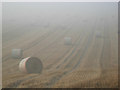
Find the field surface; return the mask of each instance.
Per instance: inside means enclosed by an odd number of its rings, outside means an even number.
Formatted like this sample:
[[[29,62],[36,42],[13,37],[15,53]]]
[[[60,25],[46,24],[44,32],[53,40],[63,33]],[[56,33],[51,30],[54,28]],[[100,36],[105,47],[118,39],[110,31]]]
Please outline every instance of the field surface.
[[[26,20],[22,20],[24,21],[20,23],[16,23],[19,25],[15,25],[14,21],[10,21],[13,23],[10,23],[4,24],[3,29],[3,42],[2,49],[3,53],[2,57],[3,79],[3,87],[26,88],[43,88],[41,87],[48,88],[52,87],[55,88],[64,88],[99,87],[104,87],[103,88],[107,87],[111,88],[116,87],[118,87],[118,34],[116,18],[113,16],[108,16],[102,17],[104,16],[94,16],[91,18],[87,18],[85,17],[77,19],[79,18],[76,16],[70,20],[71,16],[67,16],[69,17],[65,19],[68,23],[65,22],[67,24],[61,24],[64,23],[64,22],[60,22],[54,25],[55,22],[51,24],[52,23],[43,24],[43,25],[37,20],[34,22],[27,23],[25,24],[21,24],[26,22]],[[25,58],[31,56],[37,57],[42,60],[43,66],[43,70],[41,74],[27,74],[20,72],[18,67],[21,60],[22,59],[13,59],[11,56],[11,50],[15,48],[19,48],[23,50],[23,58]],[[64,38],[66,37],[71,37],[72,39],[72,44],[70,45],[65,45],[64,42]],[[9,27],[4,26],[9,24]]]

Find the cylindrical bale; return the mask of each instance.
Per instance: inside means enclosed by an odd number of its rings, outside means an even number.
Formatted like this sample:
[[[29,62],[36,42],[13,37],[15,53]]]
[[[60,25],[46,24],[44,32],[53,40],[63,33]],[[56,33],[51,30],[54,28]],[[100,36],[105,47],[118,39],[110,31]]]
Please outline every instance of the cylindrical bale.
[[[26,57],[28,58],[24,58],[19,64],[19,68],[21,72],[26,73],[41,73],[43,68],[43,64],[42,64],[41,60],[36,57]]]
[[[101,34],[101,32],[97,31],[96,34],[97,39],[98,38],[102,37]]]
[[[22,49],[12,49],[12,58],[14,58],[18,59],[22,57],[23,53]]]
[[[71,45],[72,44],[72,40],[71,37],[65,37],[64,40],[64,44],[67,45]]]

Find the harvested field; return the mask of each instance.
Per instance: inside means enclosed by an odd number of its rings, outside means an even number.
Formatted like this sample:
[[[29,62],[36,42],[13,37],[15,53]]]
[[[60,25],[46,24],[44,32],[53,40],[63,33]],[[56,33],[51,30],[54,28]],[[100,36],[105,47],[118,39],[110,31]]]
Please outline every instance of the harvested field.
[[[13,4],[4,3],[3,6],[3,44],[2,48],[3,54],[2,58],[3,78],[3,87],[16,88],[51,88],[51,87],[55,88],[59,87],[60,88],[83,88],[87,87],[106,88],[114,88],[118,87],[118,35],[117,16],[116,3],[109,3],[107,4],[101,3],[100,7],[99,5],[98,3],[93,3],[99,6],[95,6],[98,10],[89,12],[85,9],[85,11],[82,15],[78,12],[80,8],[78,4],[87,6],[85,3],[77,3],[72,4],[62,3],[61,4],[55,3],[54,4],[59,7],[56,11],[50,8],[51,12],[47,12],[47,10],[43,7],[46,11],[44,13],[41,8],[38,12],[42,12],[42,16],[40,13],[34,11],[34,9],[38,8],[40,4],[33,4],[33,10],[32,8],[34,14],[31,20],[26,16],[28,12],[30,16],[31,11],[26,11],[25,15],[18,16],[18,12],[22,13],[23,8],[21,6],[29,5],[25,10],[32,7],[32,4],[22,3],[18,4],[12,3]],[[19,71],[19,65],[20,59],[15,59],[11,58],[11,50],[15,48],[19,48],[23,50],[23,57],[27,57],[31,56],[40,58],[43,64],[43,70],[41,74],[26,74]],[[71,37],[73,43],[69,45],[64,45],[64,37]],[[21,11],[15,12],[14,11],[6,12],[10,9],[9,5],[14,7],[21,8]],[[105,8],[104,15],[99,15],[97,11],[98,11],[101,7]],[[114,9],[113,12],[108,11],[109,8]],[[74,7],[73,11],[67,8]],[[65,13],[61,15],[63,8]],[[64,4],[69,6],[64,8]],[[88,7],[88,11],[93,10]],[[108,8],[102,7],[107,5]],[[16,17],[12,17],[13,13]],[[8,14],[12,16],[11,17],[6,15]],[[43,5],[49,5],[44,3]],[[9,17],[11,19],[5,19]],[[23,19],[17,19],[20,17]],[[59,12],[55,14],[54,12]],[[26,22],[24,19],[26,18]],[[102,11],[99,12],[102,13]],[[111,16],[114,15],[114,17]]]

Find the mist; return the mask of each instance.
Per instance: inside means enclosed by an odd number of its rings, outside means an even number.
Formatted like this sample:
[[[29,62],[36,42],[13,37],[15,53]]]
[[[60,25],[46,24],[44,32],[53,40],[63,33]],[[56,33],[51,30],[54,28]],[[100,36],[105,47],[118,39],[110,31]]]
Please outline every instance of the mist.
[[[94,2],[45,2],[47,3],[41,2],[25,2],[15,3],[10,3],[3,3],[2,12],[2,62],[3,84],[3,88],[24,88],[28,87],[35,88],[92,88],[117,88],[118,86],[118,25],[118,2],[102,2],[104,3]]]
[[[110,19],[110,21],[112,17],[114,17],[113,21],[117,22],[117,12],[118,8],[117,3],[79,3],[73,2],[72,4],[71,2],[67,3],[60,2],[60,3],[53,2],[49,3],[31,3],[33,2],[27,3],[19,3],[15,2],[17,3],[3,3],[3,36],[4,38],[4,33],[9,32],[7,31],[15,30],[14,33],[17,31],[18,31],[22,34],[23,34],[22,31],[38,30],[42,27],[48,26],[49,27],[60,27],[64,26],[65,27],[80,28],[80,26],[81,22],[86,20],[90,23],[87,24],[90,24],[96,20],[97,19]],[[35,28],[33,27],[39,27],[37,28],[33,29]],[[117,24],[115,23],[114,23],[115,25]],[[32,25],[32,29],[31,27]]]

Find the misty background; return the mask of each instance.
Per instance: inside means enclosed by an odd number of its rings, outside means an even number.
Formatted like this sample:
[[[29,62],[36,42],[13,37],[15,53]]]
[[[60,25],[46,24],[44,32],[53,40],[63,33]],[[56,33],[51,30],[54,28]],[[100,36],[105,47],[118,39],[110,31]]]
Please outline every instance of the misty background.
[[[13,2],[15,3],[9,2],[11,3],[6,2],[8,3],[3,3],[2,13],[3,19],[3,43],[9,40],[15,39],[15,37],[18,37],[24,34],[24,32],[34,30],[39,30],[42,28],[58,27],[73,28],[80,28],[81,21],[86,22],[86,21],[89,22],[85,24],[91,24],[91,22],[93,22],[97,19],[109,19],[113,18],[112,20],[117,28],[117,12],[118,8],[117,3],[97,3],[93,2],[89,3],[73,2],[66,3],[61,2],[57,3],[58,2],[53,2],[47,3],[49,2],[43,3],[44,2],[36,3],[31,2],[29,3],[24,3],[26,2],[21,3]]]

